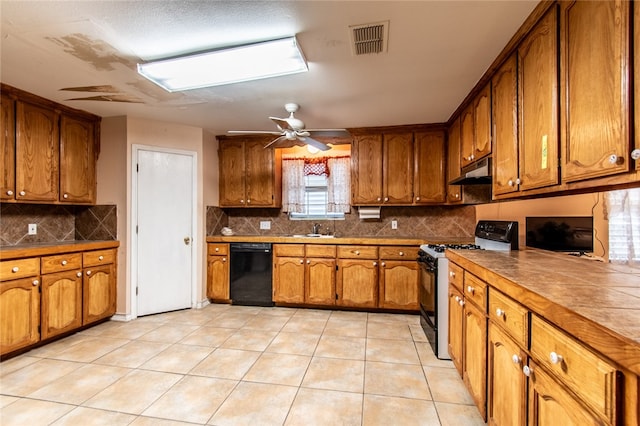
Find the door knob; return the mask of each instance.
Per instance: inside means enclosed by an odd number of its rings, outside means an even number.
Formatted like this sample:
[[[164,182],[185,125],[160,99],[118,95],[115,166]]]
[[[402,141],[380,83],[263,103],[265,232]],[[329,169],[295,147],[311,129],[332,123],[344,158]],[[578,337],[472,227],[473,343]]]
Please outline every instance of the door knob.
[[[185,245],[189,245],[191,241],[190,237],[185,237],[184,240]]]

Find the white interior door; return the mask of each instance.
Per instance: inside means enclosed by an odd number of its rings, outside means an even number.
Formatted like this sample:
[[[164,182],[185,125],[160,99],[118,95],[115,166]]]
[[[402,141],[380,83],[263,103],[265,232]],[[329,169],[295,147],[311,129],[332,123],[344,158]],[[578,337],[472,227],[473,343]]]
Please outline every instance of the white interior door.
[[[194,185],[194,173],[193,156],[179,153],[139,149],[137,153],[137,204],[137,283],[137,316],[164,312],[191,307],[192,291],[192,244]]]

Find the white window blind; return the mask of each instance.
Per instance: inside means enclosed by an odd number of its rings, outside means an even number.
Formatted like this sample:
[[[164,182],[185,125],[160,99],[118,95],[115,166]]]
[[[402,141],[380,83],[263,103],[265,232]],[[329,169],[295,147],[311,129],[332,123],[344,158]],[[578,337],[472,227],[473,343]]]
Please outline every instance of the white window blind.
[[[609,227],[609,258],[610,262],[623,263],[640,264],[640,188],[634,188],[625,190],[611,191],[607,193],[607,208]]]
[[[305,187],[303,208],[303,212],[291,212],[289,217],[299,219],[308,218],[312,219],[329,218],[344,218],[344,213],[331,213],[327,211],[328,199],[328,184],[327,177],[323,175],[309,175],[304,177]]]

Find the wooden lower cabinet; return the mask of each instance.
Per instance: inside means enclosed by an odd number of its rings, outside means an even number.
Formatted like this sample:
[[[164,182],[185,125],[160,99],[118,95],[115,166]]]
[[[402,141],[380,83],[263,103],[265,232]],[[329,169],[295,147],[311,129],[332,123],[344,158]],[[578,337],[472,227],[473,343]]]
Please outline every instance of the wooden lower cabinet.
[[[418,294],[419,266],[415,260],[408,261],[381,260],[380,267],[379,296],[379,307],[387,309],[399,309],[418,310]]]
[[[274,258],[273,281],[273,301],[277,303],[304,303],[305,299],[304,285],[305,281],[305,267],[303,257],[281,257],[279,256]]]
[[[482,416],[486,421],[486,394],[487,390],[486,379],[487,341],[487,323],[485,312],[481,310],[465,299],[463,319],[464,340],[463,359],[463,379]]]
[[[463,316],[464,312],[463,305],[464,301],[461,293],[453,284],[449,284],[448,309],[449,328],[448,339],[448,351],[451,357],[453,363],[458,372],[462,375],[463,367]]]
[[[526,363],[527,355],[510,337],[497,326],[490,322],[488,328],[488,347],[487,366],[488,370],[487,421],[489,425],[525,425],[527,416],[526,407],[526,389],[527,379],[522,370],[523,363]]]
[[[327,305],[335,305],[336,301],[336,292],[335,288],[336,276],[336,262],[335,258],[331,259],[327,258],[307,258],[305,262],[305,302],[310,304]]]
[[[377,260],[365,259],[344,259],[338,258],[337,263],[338,269],[337,273],[336,286],[337,297],[336,304],[340,306],[358,307],[365,308],[375,308],[378,304],[378,264]]]
[[[39,277],[24,278],[0,282],[0,355],[37,343],[40,339],[39,329],[40,321],[40,284]]]
[[[229,286],[230,282],[229,253],[229,244],[208,244],[207,277],[207,298],[212,300],[225,301],[230,301],[230,290]]]
[[[83,325],[89,324],[98,320],[109,317],[115,314],[116,308],[115,264],[89,268],[84,268],[83,290]]]
[[[74,329],[78,328],[82,325],[83,295],[82,271],[69,271],[44,275],[42,277],[41,316],[41,337],[43,340]]]

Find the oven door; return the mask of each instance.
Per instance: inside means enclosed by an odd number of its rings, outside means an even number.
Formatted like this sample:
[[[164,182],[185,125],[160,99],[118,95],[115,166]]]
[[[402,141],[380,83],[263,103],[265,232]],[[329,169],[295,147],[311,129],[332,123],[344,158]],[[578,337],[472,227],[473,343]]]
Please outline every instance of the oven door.
[[[429,327],[433,329],[436,325],[436,321],[435,317],[436,313],[436,292],[437,264],[437,260],[432,258],[428,261],[418,260],[420,267],[419,292],[419,297],[420,309],[422,318],[428,323]]]

